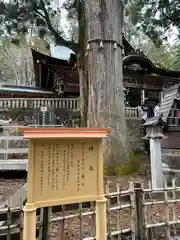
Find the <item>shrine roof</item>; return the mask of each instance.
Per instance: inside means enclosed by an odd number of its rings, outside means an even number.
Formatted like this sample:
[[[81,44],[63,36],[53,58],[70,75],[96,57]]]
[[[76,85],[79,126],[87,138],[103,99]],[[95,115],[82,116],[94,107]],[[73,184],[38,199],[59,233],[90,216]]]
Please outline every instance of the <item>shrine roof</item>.
[[[45,54],[39,52],[33,49],[31,49],[34,63],[35,65],[37,62],[37,60],[42,61],[44,63],[55,65],[60,65],[58,66],[66,65],[68,66],[69,65],[67,60],[55,58]]]
[[[71,54],[75,54],[74,55],[76,54],[70,49],[66,47],[57,45],[58,46],[52,46],[50,47],[51,57],[62,60],[64,60],[68,61]]]
[[[137,71],[145,71],[150,74],[155,74],[158,76],[174,78],[176,78],[180,79],[180,71],[174,71],[158,67],[157,67],[153,64],[151,60],[150,60],[145,56],[141,53],[135,53],[135,50],[130,44],[124,36],[123,38],[123,43],[125,51],[125,55],[123,58],[123,66],[126,67],[134,65],[136,65]],[[72,60],[70,58],[74,55],[70,49],[66,48],[62,47],[64,46],[56,46],[58,47],[58,53],[55,54],[55,47],[53,50],[52,48],[53,56],[57,56],[59,58],[57,58],[43,54],[33,49],[32,50],[33,59],[35,67],[35,72],[37,72],[36,66],[38,60],[45,64],[51,65],[55,67],[65,66],[70,67],[69,62],[67,62]]]
[[[0,87],[0,92],[10,92],[15,93],[19,92],[26,93],[40,93],[48,95],[52,95],[53,94],[54,96],[54,92],[41,89],[41,88],[32,87],[20,86],[19,86],[3,85],[1,86]]]
[[[123,66],[126,67],[131,66],[134,64],[138,71],[147,71],[148,73],[152,73],[157,75],[158,76],[174,78],[176,78],[180,79],[180,71],[174,71],[158,67],[157,67],[145,56],[141,54],[133,54],[135,53],[127,55],[123,59]]]
[[[168,117],[171,109],[173,105],[175,99],[177,99],[180,93],[180,84],[175,84],[177,85],[174,85],[164,90],[163,93],[164,96],[160,104],[160,112],[162,115],[162,120],[165,122],[167,122]]]
[[[37,51],[33,49],[31,49],[32,51],[33,58],[39,58],[39,60],[45,60],[45,58],[47,62],[53,64],[67,64],[68,66],[68,61],[70,57],[71,54],[75,55],[75,53],[70,49],[66,47],[62,46],[54,46],[56,47],[51,47],[51,56],[47,55],[44,54]],[[135,50],[126,38],[127,37],[123,36],[123,44],[126,55],[128,53],[135,53]]]
[[[162,119],[161,117],[154,117],[147,119],[147,121],[142,125],[146,127],[152,126],[156,126],[159,125],[164,126],[165,124],[165,123]]]

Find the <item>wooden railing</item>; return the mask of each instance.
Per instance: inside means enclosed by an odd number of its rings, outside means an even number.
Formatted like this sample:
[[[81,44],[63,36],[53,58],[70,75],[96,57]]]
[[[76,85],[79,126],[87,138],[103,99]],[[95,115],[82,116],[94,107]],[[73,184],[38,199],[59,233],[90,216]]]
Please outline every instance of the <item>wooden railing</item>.
[[[0,98],[0,109],[6,110],[11,109],[17,109],[24,108],[22,109],[35,108],[45,107],[58,108],[66,108],[75,110],[79,111],[79,98],[43,98],[45,99],[39,98],[28,98],[30,99],[24,98],[13,99],[7,98]]]
[[[27,166],[28,150],[28,141],[24,139],[23,134],[19,132],[18,128],[23,126],[14,126],[10,125],[8,126],[4,126],[3,128],[3,132],[0,136],[0,170],[26,170]]]
[[[7,98],[0,98],[0,111],[6,111],[14,109],[31,109],[43,107],[58,108],[66,108],[70,109],[74,111],[79,111],[80,107],[80,103],[79,98],[43,98],[45,99],[39,98],[28,98],[30,99],[24,98],[13,99]],[[134,118],[136,119],[140,117],[139,114],[138,108],[126,107],[125,110],[125,114],[127,118]]]
[[[125,107],[125,114],[126,118],[133,119],[140,119],[141,118],[140,115],[138,107]]]

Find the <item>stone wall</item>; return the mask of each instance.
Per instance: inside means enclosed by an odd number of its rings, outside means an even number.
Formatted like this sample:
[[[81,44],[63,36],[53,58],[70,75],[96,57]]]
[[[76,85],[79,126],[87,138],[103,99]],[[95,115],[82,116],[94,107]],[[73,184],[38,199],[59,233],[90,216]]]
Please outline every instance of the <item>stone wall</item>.
[[[142,139],[143,135],[142,120],[140,119],[127,119],[127,127],[128,139],[133,149],[143,149],[144,147],[144,140]]]

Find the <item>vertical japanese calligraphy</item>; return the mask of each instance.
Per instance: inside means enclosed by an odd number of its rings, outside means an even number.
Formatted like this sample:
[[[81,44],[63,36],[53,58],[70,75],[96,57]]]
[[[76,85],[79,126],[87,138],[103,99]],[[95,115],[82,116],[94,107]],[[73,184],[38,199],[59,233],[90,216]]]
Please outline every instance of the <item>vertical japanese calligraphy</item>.
[[[36,189],[34,192],[34,197],[39,201],[45,198],[49,201],[50,200],[58,198],[71,198],[94,194],[95,195],[97,190],[96,188],[97,174],[98,166],[97,168],[98,158],[98,149],[93,141],[95,140],[71,140],[54,140],[50,141],[44,140],[43,143],[39,142],[35,147],[35,171],[34,188]]]
[[[70,150],[71,154],[70,152],[71,163],[71,167],[74,167],[74,144],[71,144],[71,152]]]
[[[44,175],[44,144],[41,144],[40,147],[40,193],[42,196],[44,185],[44,181],[43,183]]]
[[[84,157],[85,153],[85,145],[83,142],[81,145],[82,150],[81,153],[81,186],[84,187],[85,173],[85,155]]]
[[[48,177],[47,175],[48,181],[48,189],[50,187],[51,181],[51,146],[49,143],[47,147],[48,147]]]
[[[57,192],[60,188],[59,175],[60,174],[59,163],[60,154],[59,153],[60,149],[60,145],[58,144],[56,144],[56,172],[55,170],[56,176],[55,175],[56,181],[56,190]]]
[[[66,180],[68,183],[70,172],[70,144],[68,144],[67,147],[67,153],[66,166]]]
[[[66,176],[66,152],[64,149],[63,160],[63,166],[62,179],[62,184],[63,190],[65,188]]]
[[[51,165],[52,163],[51,170],[51,187],[53,191],[55,188],[55,156],[56,158],[55,153],[55,144],[51,144]]]
[[[80,160],[78,157],[77,161],[77,165],[76,168],[77,166],[76,175],[76,181],[77,191],[80,191]]]

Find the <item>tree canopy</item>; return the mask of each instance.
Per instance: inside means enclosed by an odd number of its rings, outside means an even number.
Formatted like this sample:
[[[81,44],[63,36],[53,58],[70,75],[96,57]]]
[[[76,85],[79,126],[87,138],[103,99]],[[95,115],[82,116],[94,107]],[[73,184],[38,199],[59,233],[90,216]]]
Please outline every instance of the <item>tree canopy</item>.
[[[155,66],[171,70],[180,71],[180,51],[179,42],[176,42],[172,44],[171,43],[167,41],[163,41],[161,45],[160,46],[156,46],[151,39],[147,35],[142,32],[142,30],[137,31],[135,26],[132,25],[126,18],[124,24],[125,34],[128,40],[132,45],[137,52],[141,52],[151,60],[155,65]]]
[[[171,30],[177,31],[177,37],[179,37],[180,39],[180,1],[178,0],[159,0],[161,1],[153,0],[125,0],[126,12],[126,16],[128,16],[132,24],[135,25],[138,30],[142,30],[146,35],[150,37],[157,46],[161,44],[163,40],[167,40],[168,35],[167,37],[169,31],[173,31]]]
[[[78,44],[74,44],[71,40],[67,41],[63,36],[63,32],[53,20],[57,15],[60,16],[61,10],[59,7],[52,4],[53,1],[47,0],[13,0],[8,3],[0,3],[0,10],[1,15],[0,20],[1,24],[0,31],[0,35],[11,36],[21,33],[28,33],[36,28],[36,31],[40,37],[51,36],[56,43],[69,47],[76,52]],[[142,30],[146,35],[150,37],[157,46],[164,40],[167,39],[167,34],[169,30],[176,29],[178,37],[180,37],[180,4],[179,0],[162,0],[158,1],[154,0],[125,0],[125,14],[130,22],[135,26],[137,30]],[[79,6],[80,6],[81,1],[77,0],[65,0],[64,6],[68,11],[68,16],[72,18],[78,17],[77,14],[81,11]]]
[[[54,6],[50,0],[25,0],[19,1],[13,0],[5,4],[3,3],[0,4],[0,11],[1,15],[0,20],[1,25],[0,29],[0,33],[1,37],[8,38],[17,39],[20,34],[27,34],[33,31],[42,38],[47,37],[52,37],[55,43],[63,45],[68,47],[75,51],[77,46],[74,42],[66,40],[63,36],[63,32],[58,23],[54,21],[58,14],[59,17],[61,12],[59,6]]]
[[[174,46],[172,47],[167,45],[164,40],[166,40],[168,31],[175,29],[179,38],[180,36],[179,31],[180,29],[180,2],[177,0],[162,0],[158,1],[154,0],[125,0],[125,33],[129,40],[135,44],[137,48],[141,48],[146,55],[151,59],[155,60],[155,64],[176,70],[179,69],[179,58],[180,54],[179,45]],[[9,38],[16,42],[18,38],[21,34],[28,34],[33,33],[41,38],[48,38],[49,40],[70,48],[77,53],[79,50],[79,45],[77,41],[74,41],[74,37],[67,39],[64,35],[63,30],[57,22],[61,16],[61,8],[51,3],[54,1],[46,0],[13,0],[8,3],[1,3],[0,6],[0,36],[3,38]],[[84,24],[80,16],[83,10],[81,1],[77,0],[65,0],[63,7],[68,11],[68,16],[73,26],[70,31],[70,35],[75,36],[76,40],[79,33],[79,42],[81,43],[85,40],[83,39],[84,33],[81,34]],[[78,34],[77,24],[73,20],[81,20],[81,25],[79,24],[80,29]],[[170,52],[170,47],[172,51],[167,61],[167,56]],[[144,37],[146,34],[146,40]],[[156,49],[153,44],[157,47]],[[152,42],[149,41],[150,38]]]

